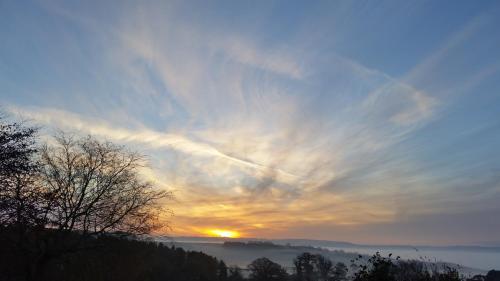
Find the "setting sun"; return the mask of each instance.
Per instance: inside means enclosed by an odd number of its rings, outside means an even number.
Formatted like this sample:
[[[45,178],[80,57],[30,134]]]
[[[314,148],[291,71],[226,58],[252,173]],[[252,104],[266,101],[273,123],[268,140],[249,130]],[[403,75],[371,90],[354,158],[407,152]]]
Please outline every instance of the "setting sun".
[[[227,238],[236,238],[240,237],[240,234],[236,231],[225,230],[217,229],[211,229],[205,232],[211,236]]]

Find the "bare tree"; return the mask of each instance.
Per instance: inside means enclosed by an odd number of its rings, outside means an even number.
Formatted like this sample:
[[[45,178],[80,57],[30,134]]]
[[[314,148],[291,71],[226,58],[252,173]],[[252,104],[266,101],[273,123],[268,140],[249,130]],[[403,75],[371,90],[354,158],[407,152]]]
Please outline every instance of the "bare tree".
[[[140,177],[140,169],[146,165],[145,158],[140,154],[109,142],[100,141],[92,137],[76,138],[63,133],[56,137],[52,145],[37,146],[37,129],[18,123],[9,123],[0,115],[0,240],[9,241],[2,245],[8,245],[9,249],[2,249],[8,252],[15,251],[21,255],[20,259],[24,261],[27,280],[40,280],[45,266],[49,261],[68,253],[80,250],[85,247],[85,242],[88,237],[111,232],[120,232],[121,235],[146,234],[162,226],[161,215],[165,210],[161,204],[162,199],[170,197],[170,193],[155,188],[152,183]]]
[[[167,192],[155,189],[151,183],[142,179],[139,174],[139,169],[145,165],[144,156],[108,142],[102,142],[90,137],[76,139],[66,134],[61,134],[55,138],[56,144],[52,146],[45,145],[41,150],[40,161],[42,165],[40,183],[43,187],[45,195],[45,211],[44,215],[47,221],[47,227],[60,231],[78,231],[85,235],[100,234],[106,232],[118,231],[131,234],[145,234],[161,226],[158,219],[162,209],[159,200],[171,196]]]

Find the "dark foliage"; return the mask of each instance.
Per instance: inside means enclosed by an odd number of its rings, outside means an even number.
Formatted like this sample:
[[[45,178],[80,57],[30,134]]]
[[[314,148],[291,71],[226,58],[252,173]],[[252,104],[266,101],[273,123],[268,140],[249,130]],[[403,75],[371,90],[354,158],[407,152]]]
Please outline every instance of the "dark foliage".
[[[114,280],[126,281],[131,280],[168,280],[189,281],[193,280],[206,281],[219,281],[227,280],[227,273],[225,264],[215,258],[200,252],[185,251],[180,248],[168,247],[157,243],[140,241],[116,237],[109,235],[104,235],[97,238],[86,237],[81,244],[86,247],[80,250],[62,255],[50,260],[36,278],[36,280],[66,281],[77,280],[85,281]],[[22,254],[16,252],[14,247],[10,246],[6,241],[2,239],[0,259],[0,280],[5,281],[24,280],[28,278],[27,272],[23,270],[27,261],[23,259]],[[46,232],[47,241],[55,240],[53,244],[47,246],[54,247],[57,242],[56,232]],[[71,239],[81,239],[78,234],[73,234]],[[7,235],[4,230],[2,237]]]
[[[306,252],[294,258],[295,275],[293,279],[300,281],[340,281],[347,280],[347,276],[348,270],[346,265],[342,263],[338,263],[334,265],[332,261],[320,254],[313,254]]]
[[[378,251],[376,254],[369,258],[367,264],[362,264],[357,266],[353,263],[354,267],[358,267],[359,269],[354,275],[354,281],[396,281],[396,276],[397,266],[393,262],[390,256],[388,257],[382,257]],[[358,257],[362,259],[362,256]]]
[[[485,278],[485,281],[500,281],[500,271],[494,270],[492,270],[488,272]]]
[[[347,280],[348,269],[346,265],[344,263],[340,262],[338,262],[334,267],[330,277],[329,280],[334,281],[343,281]]]
[[[418,281],[453,281],[470,280],[460,275],[457,269],[447,265],[439,266],[434,263],[429,263],[418,261],[401,261],[398,256],[394,259],[391,258],[391,254],[387,257],[383,257],[377,252],[376,254],[369,258],[367,262],[360,262],[363,258],[361,255],[358,259],[351,261],[353,262],[352,267],[356,269],[353,278],[356,281]],[[476,280],[482,280],[480,276],[475,276]]]
[[[230,267],[228,270],[228,281],[242,281],[246,279],[243,277],[242,270],[238,267]]]
[[[284,281],[288,279],[288,275],[285,269],[280,265],[264,257],[255,260],[247,267],[250,272],[250,277],[249,275],[250,280],[255,281]]]
[[[317,279],[316,275],[317,271],[315,271],[315,263],[316,259],[315,255],[309,254],[311,253],[306,252],[298,256],[294,259],[294,264],[296,272],[296,279],[302,281],[310,281],[315,280]]]

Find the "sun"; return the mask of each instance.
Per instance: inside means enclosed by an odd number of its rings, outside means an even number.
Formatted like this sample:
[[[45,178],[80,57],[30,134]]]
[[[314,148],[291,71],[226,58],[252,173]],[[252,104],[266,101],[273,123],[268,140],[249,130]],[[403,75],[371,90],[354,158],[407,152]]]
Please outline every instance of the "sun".
[[[236,238],[240,237],[240,234],[236,231],[227,230],[219,229],[211,229],[205,232],[211,236],[227,238]]]

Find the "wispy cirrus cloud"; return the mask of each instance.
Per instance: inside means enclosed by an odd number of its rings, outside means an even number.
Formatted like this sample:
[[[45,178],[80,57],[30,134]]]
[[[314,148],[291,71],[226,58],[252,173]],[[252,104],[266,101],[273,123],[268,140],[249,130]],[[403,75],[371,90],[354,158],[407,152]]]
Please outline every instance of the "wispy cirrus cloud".
[[[285,53],[285,49],[261,50],[249,40],[236,36],[205,33],[188,24],[177,28],[159,29],[164,26],[172,26],[171,21],[165,19],[153,25],[131,24],[119,25],[103,31],[102,39],[112,30],[110,59],[127,77],[122,83],[133,88],[133,92],[122,94],[120,98],[133,105],[135,99],[150,99],[150,107],[155,97],[166,102],[169,122],[174,124],[164,132],[152,130],[138,122],[134,128],[119,127],[115,124],[60,110],[38,108],[24,111],[23,114],[46,124],[98,135],[115,141],[146,145],[151,149],[167,149],[187,155],[189,163],[181,165],[190,179],[177,178],[175,183],[204,198],[211,192],[223,192],[214,202],[220,202],[228,193],[243,198],[235,201],[232,208],[241,209],[239,220],[253,221],[254,208],[270,214],[270,224],[275,224],[272,214],[283,208],[287,214],[314,206],[318,214],[309,213],[307,220],[359,223],[370,221],[386,220],[394,216],[392,211],[385,210],[375,211],[374,205],[381,205],[381,200],[362,208],[367,202],[346,200],[343,195],[321,195],[314,190],[325,191],[320,187],[339,178],[350,175],[361,167],[364,158],[372,157],[398,141],[425,117],[431,114],[430,98],[384,73],[366,67],[351,60],[337,56],[322,62],[325,68],[335,64],[343,74],[333,79],[326,95],[318,95],[305,79],[304,73],[311,75],[323,71],[322,66],[313,66],[311,62],[297,63],[296,53]],[[191,198],[188,204],[192,219],[202,212],[214,214],[211,203],[181,192],[180,198]],[[351,81],[362,86],[358,95],[347,107],[330,99],[340,92],[352,90]],[[315,196],[338,200],[340,207],[358,206],[356,215],[329,207],[330,201],[320,204],[312,203]],[[314,112],[316,103],[330,103],[338,118],[337,122],[332,123],[329,111],[322,115]],[[129,15],[130,22],[144,22],[143,13]],[[89,25],[92,30],[96,22],[75,18],[78,24]],[[269,204],[254,204],[263,196],[267,196]],[[347,192],[352,198],[367,188]],[[288,84],[290,77],[298,88],[293,90]],[[192,211],[196,203],[201,203],[199,212]],[[186,117],[178,119],[181,110]],[[65,12],[65,16],[71,19],[71,13]],[[336,216],[324,215],[334,211]]]
[[[110,140],[122,142],[128,142],[147,145],[151,148],[169,148],[190,155],[194,155],[202,157],[213,157],[225,160],[234,165],[257,170],[258,171],[272,171],[284,180],[298,178],[294,175],[284,171],[242,159],[237,158],[223,153],[207,143],[193,141],[187,137],[177,134],[161,133],[146,129],[133,130],[124,128],[118,128],[106,123],[106,121],[87,118],[66,111],[47,108],[18,108],[14,106],[10,106],[5,109],[11,113],[35,122],[39,124],[43,124],[58,128],[86,134],[90,134],[105,138]]]
[[[491,26],[491,18],[476,18],[429,47],[430,51],[416,58],[411,67],[397,73],[383,63],[373,66],[379,55],[392,64],[409,59],[395,50],[389,54],[373,52],[369,43],[360,56],[341,49],[339,43],[351,40],[351,49],[361,49],[363,45],[351,37],[358,33],[370,35],[373,22],[384,22],[365,13],[357,14],[357,4],[339,4],[342,11],[349,11],[348,17],[339,12],[334,19],[310,17],[305,25],[289,18],[294,27],[268,33],[267,25],[242,28],[247,22],[214,15],[212,11],[179,2],[162,3],[154,1],[143,5],[125,2],[120,10],[105,6],[99,13],[89,6],[54,1],[49,4],[40,3],[48,17],[43,30],[33,28],[33,38],[45,38],[56,51],[40,79],[51,76],[50,83],[32,83],[8,82],[24,89],[24,102],[7,99],[8,109],[51,128],[61,128],[84,134],[91,134],[140,149],[151,155],[154,168],[144,172],[146,176],[176,190],[177,198],[174,208],[173,228],[176,234],[201,234],[203,229],[223,225],[235,228],[250,236],[276,237],[291,231],[289,236],[299,235],[304,228],[320,226],[329,230],[374,228],[437,213],[456,213],[463,208],[474,211],[483,207],[478,202],[496,191],[492,178],[478,184],[456,175],[476,163],[464,156],[452,165],[443,160],[424,157],[429,148],[444,150],[448,144],[437,145],[439,138],[423,138],[441,130],[423,133],[441,118],[453,103],[453,89],[472,88],[497,72],[494,66],[446,72],[447,65],[466,57],[461,49],[480,31]],[[280,11],[273,5],[259,5],[263,10],[245,11],[253,21]],[[460,189],[460,180],[470,186],[483,186],[475,201],[467,201],[471,193]],[[299,34],[293,31],[322,22],[323,30],[303,30]],[[11,64],[3,68],[0,60],[0,70],[22,68],[23,64]],[[488,122],[480,135],[496,125]],[[54,25],[63,33],[51,34]],[[453,151],[442,154],[457,155],[462,152]],[[328,234],[324,229],[320,236],[324,239]],[[50,52],[40,47],[39,54]],[[477,152],[477,147],[464,147]]]

